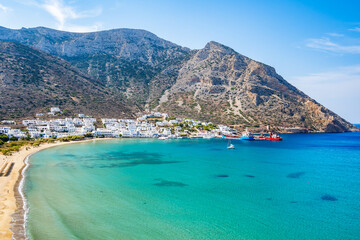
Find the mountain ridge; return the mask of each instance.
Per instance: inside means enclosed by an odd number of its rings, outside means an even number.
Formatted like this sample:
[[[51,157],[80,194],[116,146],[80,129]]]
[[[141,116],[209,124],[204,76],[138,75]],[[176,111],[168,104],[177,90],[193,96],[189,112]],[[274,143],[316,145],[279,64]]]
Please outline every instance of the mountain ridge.
[[[124,96],[130,104],[136,103],[139,108],[153,110],[165,111],[171,114],[222,123],[246,126],[263,126],[267,125],[306,128],[312,131],[341,132],[358,130],[357,128],[308,96],[282,78],[273,67],[251,59],[220,43],[213,41],[208,42],[203,49],[192,50],[167,41],[145,30],[123,29],[117,29],[88,33],[70,33],[41,27],[16,30],[0,28],[0,40],[13,41],[30,46],[57,56],[66,60],[72,65],[116,94]]]

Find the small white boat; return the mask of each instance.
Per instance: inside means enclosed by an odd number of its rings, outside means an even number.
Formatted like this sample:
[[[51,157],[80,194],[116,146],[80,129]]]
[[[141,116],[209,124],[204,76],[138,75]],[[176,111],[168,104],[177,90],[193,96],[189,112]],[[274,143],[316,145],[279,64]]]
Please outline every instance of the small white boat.
[[[235,146],[232,144],[231,144],[226,148],[229,149],[235,149]]]
[[[160,137],[157,139],[163,140],[167,140],[169,138],[167,137]]]
[[[235,146],[232,144],[231,143],[230,139],[228,143],[227,149],[235,149]]]

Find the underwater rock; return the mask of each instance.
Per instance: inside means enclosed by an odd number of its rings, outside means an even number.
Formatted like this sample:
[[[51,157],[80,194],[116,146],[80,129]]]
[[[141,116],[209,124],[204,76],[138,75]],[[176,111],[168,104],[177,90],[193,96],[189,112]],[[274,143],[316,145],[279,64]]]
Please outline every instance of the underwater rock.
[[[155,181],[159,181],[158,183],[152,184],[154,185],[162,187],[183,187],[188,186],[188,185],[181,182],[171,181],[166,180],[162,179],[161,179],[157,178],[159,179],[154,179]]]
[[[223,174],[218,174],[220,175],[215,175],[215,177],[220,178],[225,178],[229,177],[229,175]]]
[[[294,172],[296,173],[291,173],[287,175],[287,178],[298,178],[305,174],[305,172]]]
[[[255,178],[255,176],[251,175],[243,175],[246,177],[251,178]]]
[[[321,199],[325,201],[335,201],[339,200],[335,197],[328,194],[326,194],[322,196]]]

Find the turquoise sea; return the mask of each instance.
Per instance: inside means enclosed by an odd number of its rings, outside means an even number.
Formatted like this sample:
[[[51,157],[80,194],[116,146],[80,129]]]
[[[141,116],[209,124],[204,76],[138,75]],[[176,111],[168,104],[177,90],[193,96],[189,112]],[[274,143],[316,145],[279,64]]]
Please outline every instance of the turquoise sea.
[[[283,134],[284,142],[258,141],[254,142],[232,141],[236,150],[226,150],[227,140],[219,139],[188,139],[163,140],[151,139],[117,139],[75,144],[56,147],[39,152],[30,158],[31,165],[26,174],[25,192],[29,208],[27,230],[30,239],[100,239],[267,239],[293,239],[360,239],[360,133],[343,133],[339,134]]]

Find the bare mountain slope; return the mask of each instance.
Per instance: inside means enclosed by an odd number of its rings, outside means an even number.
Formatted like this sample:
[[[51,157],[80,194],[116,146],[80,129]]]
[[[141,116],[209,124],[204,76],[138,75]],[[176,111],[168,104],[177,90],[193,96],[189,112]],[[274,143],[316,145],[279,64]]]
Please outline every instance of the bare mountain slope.
[[[75,33],[60,31],[42,27],[15,30],[0,27],[0,40],[13,41],[28,45],[62,58],[89,75],[101,81],[104,85],[122,93],[128,98],[137,101],[141,106],[145,104],[152,86],[150,83],[152,79],[164,69],[170,65],[178,65],[188,54],[190,50],[160,38],[154,34],[144,30],[130,29],[116,29],[112,30],[88,33]]]
[[[96,80],[93,79],[72,66],[64,60],[49,54],[17,43],[0,41],[0,118],[11,118],[32,116],[39,111],[44,111],[52,106],[58,106],[73,113],[83,113],[95,116],[123,116],[131,117],[136,108],[128,106],[126,99],[122,99],[119,95],[113,93]]]

